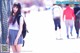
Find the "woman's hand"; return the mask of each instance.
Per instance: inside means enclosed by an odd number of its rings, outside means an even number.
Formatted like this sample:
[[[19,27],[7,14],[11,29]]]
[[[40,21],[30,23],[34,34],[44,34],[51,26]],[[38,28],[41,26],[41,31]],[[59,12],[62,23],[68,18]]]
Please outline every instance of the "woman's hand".
[[[18,41],[18,39],[15,39],[14,44],[15,45],[17,45]]]
[[[9,44],[9,38],[7,37],[6,43]]]

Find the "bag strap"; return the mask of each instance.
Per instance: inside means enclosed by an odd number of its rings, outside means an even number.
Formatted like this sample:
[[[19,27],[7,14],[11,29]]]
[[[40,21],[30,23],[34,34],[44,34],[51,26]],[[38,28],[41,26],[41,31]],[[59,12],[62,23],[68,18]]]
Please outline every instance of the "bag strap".
[[[76,13],[77,16],[78,14],[80,11],[80,10]]]

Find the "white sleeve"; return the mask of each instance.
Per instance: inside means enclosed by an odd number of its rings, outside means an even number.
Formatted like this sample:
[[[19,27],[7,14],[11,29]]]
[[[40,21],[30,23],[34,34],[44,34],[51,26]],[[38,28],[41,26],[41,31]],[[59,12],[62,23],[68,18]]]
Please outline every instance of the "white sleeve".
[[[24,19],[21,15],[20,20],[20,24],[23,24],[23,21]]]

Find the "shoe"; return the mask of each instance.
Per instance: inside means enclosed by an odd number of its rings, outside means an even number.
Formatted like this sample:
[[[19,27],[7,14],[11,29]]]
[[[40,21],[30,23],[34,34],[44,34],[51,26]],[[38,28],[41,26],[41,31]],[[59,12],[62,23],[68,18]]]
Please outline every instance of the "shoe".
[[[63,38],[60,38],[60,40],[63,40]]]
[[[67,35],[68,40],[69,39],[69,35]]]
[[[56,40],[63,40],[63,38],[56,38]]]
[[[71,34],[70,32],[71,36],[73,36],[72,33]]]
[[[77,35],[77,38],[79,38],[79,35]]]

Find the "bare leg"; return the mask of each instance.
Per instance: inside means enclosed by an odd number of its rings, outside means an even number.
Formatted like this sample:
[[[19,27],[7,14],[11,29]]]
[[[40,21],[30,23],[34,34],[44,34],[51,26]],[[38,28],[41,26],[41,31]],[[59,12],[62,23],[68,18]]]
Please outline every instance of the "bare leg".
[[[21,51],[22,44],[20,44],[16,45],[16,47],[17,53],[20,53]]]
[[[16,47],[17,46],[11,46],[13,53],[16,53],[17,52]]]

